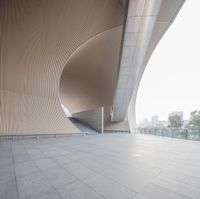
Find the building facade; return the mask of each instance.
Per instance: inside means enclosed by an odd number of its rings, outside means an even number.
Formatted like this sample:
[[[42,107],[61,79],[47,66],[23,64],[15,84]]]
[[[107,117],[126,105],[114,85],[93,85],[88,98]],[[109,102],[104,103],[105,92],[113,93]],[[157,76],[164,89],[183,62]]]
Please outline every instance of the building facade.
[[[146,65],[155,47],[174,19],[185,0],[83,0],[51,0],[47,1],[41,0],[0,0],[0,23],[1,27],[0,38],[1,51],[0,66],[0,134],[19,133],[25,134],[34,133],[76,133],[81,131],[64,115],[62,104],[67,108],[72,116],[90,125],[100,132],[118,130],[126,131],[135,126],[135,101],[140,80]]]

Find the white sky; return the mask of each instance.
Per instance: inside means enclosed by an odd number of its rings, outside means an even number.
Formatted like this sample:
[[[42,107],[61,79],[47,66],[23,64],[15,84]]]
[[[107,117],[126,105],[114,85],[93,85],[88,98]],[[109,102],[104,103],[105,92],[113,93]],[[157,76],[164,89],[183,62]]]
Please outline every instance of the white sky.
[[[184,118],[188,119],[190,112],[196,109],[200,109],[200,9],[200,0],[186,0],[186,2],[182,8],[174,22],[161,40],[153,54],[147,66],[142,78],[139,89],[136,104],[136,114],[137,122],[141,122],[143,118],[151,119],[151,115],[158,115],[159,119],[163,119],[167,120],[168,114],[169,112],[178,111],[184,111]]]

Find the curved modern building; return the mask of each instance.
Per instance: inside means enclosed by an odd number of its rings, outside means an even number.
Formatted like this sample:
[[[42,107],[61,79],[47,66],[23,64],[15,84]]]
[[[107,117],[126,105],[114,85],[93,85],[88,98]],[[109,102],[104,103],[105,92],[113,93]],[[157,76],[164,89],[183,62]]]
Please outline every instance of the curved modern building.
[[[0,130],[0,134],[18,133],[16,134],[43,133],[76,133],[80,131],[69,118],[67,118],[63,110],[62,105],[68,109],[72,117],[76,118],[101,132],[106,131],[130,131],[130,125],[134,129],[135,119],[135,102],[139,84],[148,61],[159,41],[178,13],[185,0],[83,0],[0,0],[0,7]]]

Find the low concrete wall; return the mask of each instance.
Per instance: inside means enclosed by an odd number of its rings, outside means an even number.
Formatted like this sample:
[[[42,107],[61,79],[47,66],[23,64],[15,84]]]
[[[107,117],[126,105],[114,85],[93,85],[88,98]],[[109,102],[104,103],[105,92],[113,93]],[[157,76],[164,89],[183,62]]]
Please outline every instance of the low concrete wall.
[[[104,108],[102,107],[98,107],[100,108],[97,108],[81,112],[73,114],[72,116],[75,118],[76,118],[81,121],[87,124],[99,132],[103,133],[104,131]]]

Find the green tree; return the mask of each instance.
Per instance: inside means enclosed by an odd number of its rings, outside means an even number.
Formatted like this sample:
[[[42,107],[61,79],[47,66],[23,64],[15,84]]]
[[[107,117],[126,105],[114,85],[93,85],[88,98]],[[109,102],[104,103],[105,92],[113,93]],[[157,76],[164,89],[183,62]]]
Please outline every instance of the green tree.
[[[170,126],[168,127],[174,127],[179,128],[177,127],[182,127],[183,123],[182,118],[180,115],[172,115],[174,116],[170,116],[168,119],[170,123]]]
[[[190,113],[190,118],[188,126],[190,128],[200,128],[200,110],[196,110]]]

